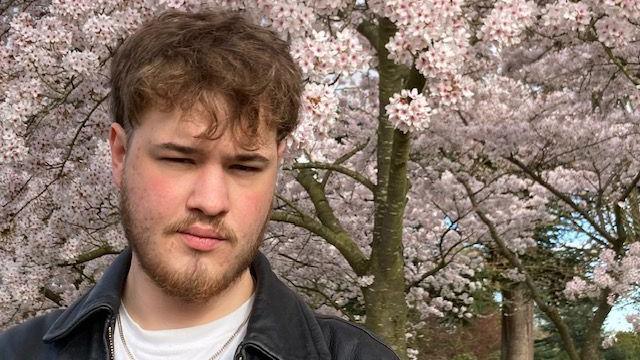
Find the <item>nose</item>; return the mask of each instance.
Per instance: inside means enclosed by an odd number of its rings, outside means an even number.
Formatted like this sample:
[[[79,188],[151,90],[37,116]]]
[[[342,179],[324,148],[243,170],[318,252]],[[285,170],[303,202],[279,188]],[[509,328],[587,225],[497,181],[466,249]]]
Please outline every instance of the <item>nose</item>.
[[[208,216],[218,216],[223,215],[229,211],[230,203],[228,187],[224,172],[221,167],[210,167],[199,172],[196,177],[191,186],[192,186],[186,205],[189,210],[201,213]]]

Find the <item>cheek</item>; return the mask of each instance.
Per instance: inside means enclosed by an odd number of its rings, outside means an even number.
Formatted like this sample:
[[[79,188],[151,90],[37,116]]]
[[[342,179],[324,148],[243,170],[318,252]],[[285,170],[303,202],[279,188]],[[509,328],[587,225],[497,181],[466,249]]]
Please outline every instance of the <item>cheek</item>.
[[[241,192],[235,197],[238,204],[239,216],[244,218],[246,220],[250,219],[259,226],[262,226],[262,222],[271,208],[273,199],[273,187],[267,186],[257,186],[250,190],[245,190]]]
[[[248,195],[246,199],[246,206],[253,210],[256,213],[264,214],[269,210],[272,204],[272,197],[271,192],[267,191],[260,193],[253,193]]]
[[[132,191],[136,194],[136,198],[138,202],[137,206],[146,210],[150,214],[156,214],[165,212],[169,210],[179,208],[177,202],[180,196],[178,191],[184,187],[176,185],[176,181],[158,171],[141,168],[140,171],[133,171],[132,174],[135,178],[132,185]]]
[[[161,201],[164,199],[168,199],[172,196],[174,192],[173,188],[173,184],[171,180],[169,180],[167,176],[163,176],[160,174],[154,174],[147,179],[145,186],[147,191],[155,198],[159,201]]]

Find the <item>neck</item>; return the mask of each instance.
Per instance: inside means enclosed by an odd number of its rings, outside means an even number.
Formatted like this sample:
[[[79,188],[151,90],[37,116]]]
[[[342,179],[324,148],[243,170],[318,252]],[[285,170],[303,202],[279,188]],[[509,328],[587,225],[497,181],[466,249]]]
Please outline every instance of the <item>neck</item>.
[[[245,270],[228,288],[210,299],[202,303],[192,303],[166,294],[142,269],[134,253],[124,289],[122,300],[133,320],[146,330],[159,330],[185,328],[204,324],[223,317],[239,307],[250,298],[254,290],[254,282],[249,270]]]

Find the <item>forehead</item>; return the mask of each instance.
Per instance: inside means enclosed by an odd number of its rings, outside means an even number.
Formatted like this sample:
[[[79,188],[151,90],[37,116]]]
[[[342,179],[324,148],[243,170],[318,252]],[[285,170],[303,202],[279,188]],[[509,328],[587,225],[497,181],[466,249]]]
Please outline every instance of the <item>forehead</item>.
[[[176,110],[166,111],[158,109],[151,109],[144,113],[135,132],[140,134],[148,142],[176,142],[191,146],[200,146],[205,147],[214,145],[221,146],[230,150],[255,151],[277,145],[277,137],[276,130],[268,127],[263,121],[255,125],[255,129],[243,127],[241,122],[230,122],[223,109],[218,109],[206,111],[194,107],[194,109],[187,111]]]

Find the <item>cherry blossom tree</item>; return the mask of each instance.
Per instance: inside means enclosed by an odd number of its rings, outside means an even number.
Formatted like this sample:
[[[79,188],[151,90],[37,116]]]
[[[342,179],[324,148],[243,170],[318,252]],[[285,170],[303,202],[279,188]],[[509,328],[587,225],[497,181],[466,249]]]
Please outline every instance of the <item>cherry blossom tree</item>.
[[[601,327],[613,305],[631,296],[638,286],[638,181],[640,177],[638,160],[638,69],[636,39],[638,32],[639,3],[619,1],[542,2],[537,5],[531,2],[504,1],[492,7],[478,9],[489,14],[480,26],[479,39],[485,40],[485,34],[495,34],[495,47],[484,55],[489,59],[495,58],[496,71],[477,80],[473,99],[436,124],[443,125],[437,132],[434,121],[424,137],[432,142],[419,142],[430,148],[439,148],[452,162],[449,176],[460,194],[466,194],[467,206],[486,227],[493,248],[509,261],[514,270],[508,274],[525,283],[533,300],[554,324],[571,359],[596,359],[601,338]],[[592,265],[580,270],[566,285],[565,295],[570,299],[590,298],[594,305],[582,348],[578,349],[570,334],[569,325],[554,306],[553,299],[523,260],[535,232],[535,225],[551,224],[566,233],[564,245],[578,248]],[[527,28],[518,35],[518,26],[505,24],[517,17]]]
[[[277,1],[101,0],[59,0],[43,1],[1,0],[0,5],[0,137],[0,224],[0,255],[6,267],[0,270],[0,323],[7,325],[51,308],[66,305],[93,284],[113,258],[126,244],[118,219],[118,195],[111,186],[106,135],[111,120],[108,111],[108,65],[120,42],[148,18],[170,7],[193,11],[210,5],[243,10],[290,41],[292,54],[305,75],[301,125],[288,140],[289,153],[281,176],[270,229],[263,245],[280,277],[304,293],[315,307],[364,323],[390,343],[403,358],[417,358],[411,338],[421,321],[407,321],[410,310],[423,318],[448,314],[469,318],[473,292],[483,285],[476,278],[488,249],[503,256],[511,267],[503,276],[524,282],[537,305],[554,322],[571,359],[593,359],[598,349],[602,324],[613,305],[637,289],[640,249],[636,237],[640,214],[636,184],[640,180],[638,158],[638,49],[635,41],[640,27],[640,5],[630,0],[546,1],[502,0]],[[520,258],[535,246],[534,232],[551,223],[582,236],[579,246],[595,255],[594,271],[580,273],[565,286],[568,298],[589,297],[597,303],[589,329],[590,343],[579,353],[564,321]]]

